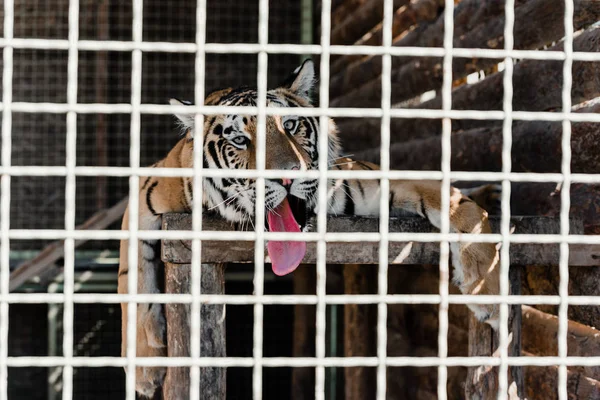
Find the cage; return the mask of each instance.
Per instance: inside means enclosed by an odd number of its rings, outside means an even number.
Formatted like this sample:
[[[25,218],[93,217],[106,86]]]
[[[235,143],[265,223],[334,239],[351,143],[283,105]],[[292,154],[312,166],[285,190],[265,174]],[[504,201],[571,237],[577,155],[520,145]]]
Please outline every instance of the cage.
[[[217,231],[232,229],[213,215],[164,215],[161,257],[166,266],[166,295],[153,298],[166,305],[169,352],[166,380],[154,398],[277,399],[583,398],[600,400],[598,277],[598,125],[600,8],[595,1],[563,0],[452,1],[448,0],[157,1],[5,0],[0,12],[2,60],[2,177],[0,207],[0,399],[135,399],[135,366],[153,364],[130,352],[121,358],[121,300],[138,298],[116,295],[120,239],[147,237],[135,227],[119,237],[123,211],[142,202],[129,188],[153,174],[144,168],[161,159],[181,138],[181,129],[167,104],[170,97],[194,102],[214,89],[250,85],[260,94],[278,85],[308,57],[313,58],[320,78],[313,97],[316,108],[298,111],[319,119],[322,129],[330,116],[336,121],[345,156],[381,165],[381,171],[362,171],[356,176],[377,180],[381,218],[326,216],[327,196],[319,193],[319,205],[305,263],[291,275],[276,278],[264,261],[264,241],[276,239],[258,217],[255,230],[231,232],[227,242]],[[489,213],[493,231],[486,240],[500,244],[500,290],[483,300],[464,294],[452,284],[450,245],[467,239],[448,225],[453,211],[444,191],[451,184],[477,196],[473,188],[487,188],[478,202]],[[438,230],[413,215],[390,215],[390,181],[440,180],[442,189]],[[500,326],[495,330],[473,318],[466,305],[486,302],[499,306]],[[357,177],[324,170],[331,165],[325,160],[312,177],[324,184],[337,177],[346,186]],[[278,113],[258,100],[254,112],[258,121]],[[219,337],[221,349],[206,350],[204,328]],[[211,116],[211,109],[196,103],[197,118]],[[257,161],[257,182],[272,177]],[[222,285],[215,293],[203,289],[212,278]],[[204,167],[187,172],[208,175]],[[214,383],[215,394],[204,389]],[[342,214],[356,214],[345,207]]]

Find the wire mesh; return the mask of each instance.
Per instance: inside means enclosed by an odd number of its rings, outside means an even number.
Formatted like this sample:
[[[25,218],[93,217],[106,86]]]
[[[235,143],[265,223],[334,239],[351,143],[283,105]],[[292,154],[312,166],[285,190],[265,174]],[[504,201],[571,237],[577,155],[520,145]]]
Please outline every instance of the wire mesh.
[[[573,182],[600,183],[600,176],[571,173],[571,122],[600,122],[597,113],[571,113],[572,61],[600,61],[598,53],[573,52],[573,1],[565,0],[564,51],[513,50],[514,1],[506,0],[504,50],[453,48],[454,0],[444,2],[444,48],[392,47],[392,0],[384,1],[382,47],[330,45],[331,1],[322,0],[320,44],[300,45],[300,19],[290,20],[287,15],[299,14],[299,5],[284,6],[282,2],[246,2],[200,1],[177,6],[155,0],[112,3],[70,0],[27,9],[22,2],[4,1],[2,46],[3,50],[2,111],[2,149],[0,217],[0,400],[8,398],[8,367],[62,367],[62,397],[69,400],[74,394],[74,373],[78,367],[127,367],[127,399],[135,399],[135,366],[193,366],[190,398],[199,399],[200,366],[252,367],[252,397],[262,399],[264,367],[315,367],[315,395],[318,400],[326,398],[325,371],[327,367],[369,366],[377,369],[376,399],[386,399],[388,367],[438,367],[437,395],[447,399],[447,367],[488,365],[499,366],[499,398],[507,398],[509,365],[559,365],[558,398],[567,399],[567,365],[597,365],[599,357],[567,357],[568,305],[600,305],[597,296],[569,296],[569,244],[597,244],[596,236],[569,235],[570,186]],[[75,293],[75,239],[111,240],[130,239],[129,265],[137,265],[137,240],[144,239],[192,239],[194,255],[201,251],[200,240],[250,240],[256,242],[253,295],[209,295],[200,293],[200,273],[194,273],[191,295],[137,294],[137,268],[129,277],[129,295]],[[304,53],[320,55],[319,107],[297,111],[298,115],[320,117],[321,132],[327,131],[330,117],[381,117],[380,171],[327,171],[328,159],[321,157],[318,172],[265,170],[265,142],[266,116],[286,114],[286,109],[266,108],[266,89]],[[160,134],[173,128],[164,115],[176,112],[196,114],[196,126],[202,126],[203,115],[237,112],[241,109],[202,106],[205,90],[225,85],[257,84],[258,107],[244,108],[243,113],[258,116],[257,171],[203,171],[200,151],[196,151],[194,169],[160,170],[140,167],[160,158],[177,137],[165,140]],[[257,177],[256,232],[214,232],[202,230],[202,213],[195,213],[192,232],[138,232],[138,183],[141,176],[194,176],[195,208],[201,210],[201,177]],[[192,335],[200,335],[200,303],[210,302],[253,306],[253,353],[247,357],[203,358],[198,345],[193,345],[190,358],[135,358],[137,303],[190,303],[193,311]],[[264,232],[264,179],[308,177],[320,180],[317,233],[292,234]],[[124,302],[129,302],[128,357],[89,357],[73,354],[75,304]],[[265,294],[264,242],[276,238],[318,242],[316,295],[281,296]],[[378,233],[334,233],[326,231],[327,181],[333,178],[380,179],[380,229]],[[449,189],[451,179],[503,181],[501,234],[481,236],[449,233]],[[396,179],[440,179],[442,183],[441,233],[437,234],[388,233],[389,180]],[[8,356],[9,304],[36,303],[63,304],[63,356]],[[449,245],[451,241],[502,242],[501,289],[498,296],[470,296],[449,294]],[[326,245],[330,241],[380,242],[377,294],[368,295],[327,295]],[[362,55],[383,56],[380,108],[329,108],[329,63],[331,55]],[[393,295],[388,293],[388,246],[389,241],[440,241],[440,281],[438,294]],[[491,304],[500,304],[500,357],[448,357],[448,308],[450,304]],[[452,60],[458,57],[505,58],[503,107],[502,111],[452,110]],[[467,173],[450,170],[451,121],[456,118],[503,121],[502,172]],[[9,293],[10,251],[30,247],[32,240],[65,239],[64,293]],[[442,110],[390,108],[392,56],[443,56]],[[316,304],[316,357],[264,357],[264,305]],[[442,167],[440,171],[390,171],[390,119],[395,118],[442,119]],[[509,250],[511,243],[561,243],[559,296],[515,296],[509,294]],[[326,357],[327,304],[378,304],[376,357]],[[561,186],[560,235],[510,235],[510,184],[514,182],[559,182]],[[439,306],[438,357],[397,357],[388,355],[388,308],[390,304],[434,304]],[[559,306],[558,357],[509,357],[508,313],[510,304],[546,304]],[[562,165],[560,173],[546,174],[511,172],[512,121],[562,121]],[[513,61],[518,60],[563,60],[562,112],[513,111],[512,106]],[[76,222],[124,195],[129,187],[130,231],[75,231]],[[180,108],[162,105],[169,96],[193,98],[198,106]],[[319,136],[320,154],[327,154],[327,135]],[[199,257],[193,257],[193,271],[199,270]],[[268,34],[283,27],[283,34],[272,37]],[[164,17],[177,23],[164,24]]]

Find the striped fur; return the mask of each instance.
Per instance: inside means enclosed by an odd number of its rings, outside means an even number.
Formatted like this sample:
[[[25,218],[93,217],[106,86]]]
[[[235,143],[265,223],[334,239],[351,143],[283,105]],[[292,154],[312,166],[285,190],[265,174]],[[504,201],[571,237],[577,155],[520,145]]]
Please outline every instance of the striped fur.
[[[317,169],[319,157],[318,148],[319,122],[317,118],[294,116],[293,108],[311,107],[309,94],[315,82],[313,62],[307,61],[294,72],[288,84],[267,92],[267,105],[291,108],[288,116],[268,116],[266,123],[266,169]],[[256,165],[255,149],[256,141],[256,117],[245,115],[221,115],[205,117],[203,132],[203,168],[220,169],[254,169]],[[454,281],[464,294],[498,294],[498,254],[495,245],[482,243],[453,243],[451,247],[454,270]],[[167,212],[190,212],[192,208],[192,178],[149,177],[140,181],[139,230],[160,230],[160,216]],[[253,179],[225,178],[204,178],[202,203],[205,209],[214,210],[227,220],[241,225],[253,223],[255,198],[255,183]],[[422,216],[436,226],[440,227],[440,183],[431,181],[391,181],[389,204],[392,215],[404,211]],[[379,212],[379,182],[375,180],[349,180],[329,181],[329,214],[376,216]],[[137,356],[166,356],[164,310],[160,304],[139,304],[137,311]],[[450,223],[452,232],[467,233],[486,233],[490,231],[486,212],[473,201],[452,187],[450,195]],[[298,179],[290,183],[279,180],[265,180],[265,203],[266,209],[274,209],[290,194],[306,202],[307,213],[316,212],[317,180]],[[162,292],[163,270],[157,241],[140,241],[138,248],[138,293],[158,293]],[[157,162],[154,167],[183,168],[192,166],[194,121],[193,115],[177,115],[184,134],[182,138],[162,161]],[[216,91],[207,96],[205,103],[211,105],[256,106],[256,89],[243,87]],[[331,121],[328,134],[329,140],[328,158],[332,169],[347,170],[377,170],[377,165],[341,157],[335,124]],[[165,368],[137,368],[136,390],[143,396],[151,397],[164,380]],[[121,243],[119,278],[119,293],[126,293],[128,272],[128,244],[126,240]],[[496,326],[498,309],[493,306],[470,306],[479,319]],[[126,352],[127,304],[122,304],[122,354]],[[123,218],[123,229],[128,229],[128,211]],[[173,99],[170,104],[187,104]],[[485,189],[474,192],[481,197]]]

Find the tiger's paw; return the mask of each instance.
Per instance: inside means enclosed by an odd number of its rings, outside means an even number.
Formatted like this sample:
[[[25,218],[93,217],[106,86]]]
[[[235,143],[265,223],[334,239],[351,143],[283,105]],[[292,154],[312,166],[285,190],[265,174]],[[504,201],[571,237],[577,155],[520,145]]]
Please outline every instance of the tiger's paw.
[[[499,184],[487,184],[485,185],[479,186],[472,188],[461,188],[460,191],[465,195],[472,199],[477,205],[487,211],[491,215],[499,215],[501,212],[501,208],[502,186]]]
[[[468,308],[472,311],[474,315],[480,322],[485,323],[491,326],[494,330],[498,330],[499,326],[499,307],[496,303],[495,305],[468,305]]]
[[[141,322],[141,327],[145,330],[145,334],[147,338],[148,346],[159,349],[162,348],[166,348],[166,321],[162,304],[154,303],[156,304],[151,304]]]
[[[157,391],[161,389],[166,375],[167,369],[166,367],[156,366],[150,366],[146,367],[136,367],[136,389],[137,393],[145,398],[152,399]],[[167,352],[166,347],[158,348],[150,345],[142,339],[138,343],[136,352],[138,357],[167,357]]]

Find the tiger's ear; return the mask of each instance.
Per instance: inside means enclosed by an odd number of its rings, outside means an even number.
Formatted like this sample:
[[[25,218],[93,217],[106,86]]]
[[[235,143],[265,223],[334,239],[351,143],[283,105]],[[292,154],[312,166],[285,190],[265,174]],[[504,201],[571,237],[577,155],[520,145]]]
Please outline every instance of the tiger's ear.
[[[288,88],[297,95],[310,101],[310,94],[314,86],[316,80],[315,77],[314,63],[311,59],[307,59],[298,67],[294,71],[282,86]]]
[[[175,114],[175,117],[178,119],[182,126],[186,131],[194,126],[194,114]],[[172,97],[169,101],[170,105],[179,106],[184,105],[189,106],[193,104],[188,101],[183,101]]]
[[[223,97],[224,97],[232,91],[232,88],[225,88],[227,89],[223,89],[215,90],[209,93],[205,98],[204,104],[207,105],[218,105]]]

